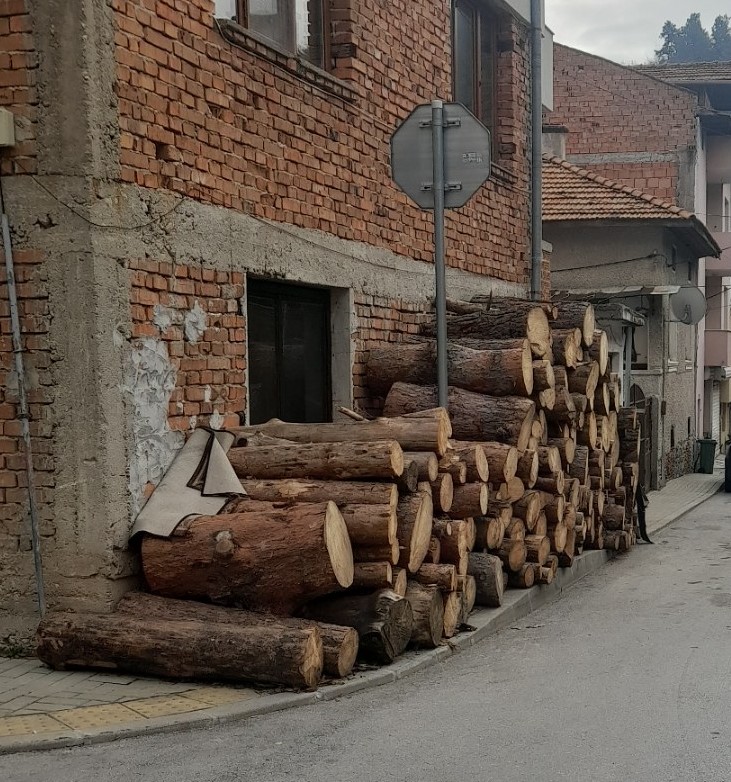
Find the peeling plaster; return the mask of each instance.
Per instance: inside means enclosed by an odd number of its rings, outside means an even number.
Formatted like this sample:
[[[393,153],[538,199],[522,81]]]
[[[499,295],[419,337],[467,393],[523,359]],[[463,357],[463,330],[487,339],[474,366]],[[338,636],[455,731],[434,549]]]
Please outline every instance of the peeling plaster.
[[[185,337],[188,342],[195,343],[202,337],[207,325],[207,317],[206,313],[201,307],[197,299],[192,309],[186,313],[184,320],[185,328]]]
[[[145,338],[133,343],[125,361],[123,393],[131,414],[132,442],[129,470],[129,485],[131,496],[133,518],[143,505],[145,487],[149,483],[158,484],[184,442],[184,433],[170,430],[168,423],[168,405],[176,383],[176,371],[171,363],[165,343],[152,338]]]

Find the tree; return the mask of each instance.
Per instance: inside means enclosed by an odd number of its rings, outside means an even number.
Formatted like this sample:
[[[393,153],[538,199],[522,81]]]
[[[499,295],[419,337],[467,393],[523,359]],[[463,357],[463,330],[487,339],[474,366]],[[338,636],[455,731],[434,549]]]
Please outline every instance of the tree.
[[[718,16],[713,23],[711,34],[702,26],[700,13],[694,13],[689,16],[684,25],[678,27],[668,20],[664,24],[661,34],[663,45],[656,53],[659,63],[707,62],[731,60],[731,32],[729,15]]]

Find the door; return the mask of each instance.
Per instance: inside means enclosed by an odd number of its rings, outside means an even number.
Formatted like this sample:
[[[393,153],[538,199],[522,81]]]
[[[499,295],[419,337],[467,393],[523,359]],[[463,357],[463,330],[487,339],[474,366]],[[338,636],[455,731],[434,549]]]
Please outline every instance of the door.
[[[249,280],[247,293],[249,404],[251,424],[262,423],[272,418],[301,423],[331,421],[330,290],[254,280]]]

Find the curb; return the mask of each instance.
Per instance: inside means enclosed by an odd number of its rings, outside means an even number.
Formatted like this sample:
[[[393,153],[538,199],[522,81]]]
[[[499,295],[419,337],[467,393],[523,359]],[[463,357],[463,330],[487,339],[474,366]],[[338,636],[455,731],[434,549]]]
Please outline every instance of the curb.
[[[668,527],[668,526],[681,519],[694,510],[699,506],[724,490],[725,479],[720,477],[719,480],[719,486],[715,491],[697,500],[690,506],[686,508],[680,513],[664,521],[658,526],[651,530],[648,530],[648,535],[650,534],[655,535]]]
[[[337,699],[397,681],[444,661],[456,654],[471,647],[537,609],[561,596],[562,592],[585,576],[598,570],[613,557],[612,553],[604,551],[588,551],[576,558],[571,569],[559,570],[551,585],[544,585],[526,590],[511,590],[505,593],[503,606],[496,609],[479,609],[470,616],[471,631],[465,632],[432,650],[407,652],[394,663],[387,667],[355,674],[343,682],[325,686],[311,693],[287,693],[265,696],[258,700],[207,709],[195,712],[146,720],[143,724],[138,723],[100,730],[72,730],[25,737],[0,737],[0,755],[105,743],[120,739],[206,728],[228,724],[251,717]]]

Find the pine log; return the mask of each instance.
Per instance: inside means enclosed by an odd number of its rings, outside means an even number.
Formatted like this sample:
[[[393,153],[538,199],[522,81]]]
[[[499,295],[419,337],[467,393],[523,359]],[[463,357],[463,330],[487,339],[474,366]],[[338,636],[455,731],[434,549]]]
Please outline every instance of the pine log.
[[[354,565],[354,571],[353,588],[371,590],[385,588],[391,588],[393,583],[393,569],[390,562],[377,562],[365,563],[361,562]]]
[[[582,335],[582,343],[584,347],[590,348],[593,343],[595,327],[595,317],[593,305],[586,302],[579,302],[568,301],[560,303],[559,308],[558,315],[553,324],[555,328],[580,328]]]
[[[116,606],[114,614],[156,620],[162,624],[168,621],[189,621],[213,627],[220,625],[231,625],[252,628],[258,627],[275,628],[279,627],[288,630],[302,630],[314,626],[318,629],[322,641],[324,656],[324,671],[327,675],[339,678],[349,675],[354,665],[358,649],[358,635],[353,628],[314,622],[308,620],[280,617],[191,601],[175,600],[140,592],[129,592],[124,595]],[[272,649],[269,654],[276,655],[278,650]],[[276,657],[272,657],[269,662],[273,665]],[[210,637],[216,637],[213,629]]]
[[[524,540],[526,536],[526,529],[524,521],[521,519],[516,517],[511,519],[505,529],[505,535],[503,536],[513,540]]]
[[[506,526],[498,516],[489,516],[476,517],[475,521],[477,534],[477,539],[476,548],[480,550],[486,549],[494,549],[499,547],[504,537]]]
[[[469,617],[474,608],[476,601],[476,594],[477,590],[475,577],[469,575],[458,576],[458,587],[457,591],[461,599],[461,604],[460,625],[466,624]]]
[[[354,563],[369,563],[390,562],[393,566],[398,563],[400,555],[400,549],[398,539],[391,544],[379,546],[367,547],[354,547],[353,552]]]
[[[474,577],[476,586],[476,596],[475,603],[482,606],[493,607],[499,607],[502,603],[502,598],[504,590],[504,580],[502,570],[502,562],[500,558],[489,554],[477,553],[469,554],[468,574]]]
[[[397,538],[397,518],[395,510],[386,505],[348,505],[341,506],[341,513],[345,522],[352,544],[359,547],[368,547],[392,545]]]
[[[623,407],[618,412],[618,425],[621,431],[631,430],[635,430],[638,428],[639,424],[638,412],[636,408],[632,407]]]
[[[546,515],[549,526],[562,523],[566,507],[565,499],[562,494],[545,496],[543,511]]]
[[[327,597],[308,604],[304,612],[306,617],[320,621],[355,628],[359,636],[359,658],[379,663],[389,664],[404,651],[410,640],[413,624],[413,615],[410,602],[387,588],[367,595],[348,594]]]
[[[576,507],[578,507],[579,501],[580,484],[578,479],[574,478],[567,478],[565,481],[565,487],[564,494],[566,501]]]
[[[608,338],[606,332],[601,330],[594,330],[594,336],[593,343],[587,351],[591,360],[596,361],[599,367],[600,377],[606,377],[609,365],[609,357]]]
[[[398,501],[398,491],[396,485],[392,483],[350,481],[262,480],[241,480],[242,488],[251,499],[274,502],[326,502],[331,500],[340,506],[347,504],[362,504],[385,505],[395,509]]]
[[[584,394],[588,399],[593,399],[600,375],[598,362],[593,361],[584,364],[572,370],[567,371],[569,392]]]
[[[548,443],[548,448],[556,448],[559,453],[561,467],[566,471],[573,462],[576,454],[576,444],[574,440],[570,438],[549,438]]]
[[[311,424],[289,423],[274,419],[266,423],[248,427],[234,427],[230,429],[236,436],[238,442],[257,432],[303,444],[314,443],[333,443],[387,441],[396,440],[404,451],[431,451],[440,456],[446,453],[451,430],[448,417],[441,412],[427,417],[405,417],[379,418],[372,421],[337,423],[319,423]]]
[[[469,517],[484,515],[487,511],[489,499],[489,491],[487,483],[468,483],[454,488],[452,505],[447,515],[454,519],[463,519]]]
[[[517,474],[519,455],[518,449],[512,446],[496,442],[484,442],[476,444],[481,446],[485,454],[489,468],[489,480],[496,482],[510,481]]]
[[[470,532],[468,523],[464,520],[453,520],[450,526],[450,534],[443,535],[440,539],[441,547],[440,562],[458,565],[463,557],[470,549]]]
[[[540,466],[539,456],[537,451],[538,445],[536,450],[527,450],[522,454],[518,460],[516,474],[528,488],[532,488],[539,476]]]
[[[441,550],[441,542],[439,538],[435,536],[431,536],[430,543],[425,563],[436,564],[440,564]]]
[[[577,355],[580,349],[582,337],[580,329],[552,329],[553,342],[552,347],[555,360],[558,364],[568,367],[575,368],[578,362]]]
[[[460,594],[455,591],[449,593],[443,594],[444,616],[443,634],[445,638],[450,638],[455,635],[460,625],[462,610],[462,602]]]
[[[160,676],[178,679],[205,679],[243,681],[314,690],[322,675],[324,655],[320,631],[315,626],[293,627],[277,622],[253,625],[218,623],[202,620],[170,620],[148,615],[60,613],[46,615],[37,629],[37,656],[54,670],[75,667],[111,669],[150,676]]]
[[[406,597],[411,606],[413,615],[413,627],[410,641],[412,645],[419,647],[434,648],[438,646],[441,640],[444,624],[444,605],[441,593],[436,586],[425,586],[411,579],[407,584]]]
[[[451,474],[446,472],[438,475],[437,479],[431,483],[432,495],[433,503],[435,512],[444,513],[448,513],[452,507],[454,492],[454,482]]]
[[[546,514],[542,510],[537,518],[533,529],[532,534],[539,536],[546,536],[548,533],[548,523]]]
[[[413,580],[425,585],[435,585],[445,592],[451,592],[456,590],[457,584],[457,569],[455,565],[442,563],[437,565],[424,563],[418,571],[413,576]]]
[[[561,455],[558,448],[549,446],[539,446],[537,452],[539,459],[539,476],[548,477],[555,477],[562,469]]]
[[[527,552],[526,543],[522,540],[512,540],[506,538],[496,552],[509,571],[518,572],[526,562]]]
[[[396,593],[398,596],[403,597],[406,595],[408,579],[408,572],[405,568],[393,567],[393,580],[392,591]]]
[[[526,536],[525,541],[527,549],[527,562],[537,563],[541,566],[545,564],[551,551],[551,540],[546,536]]]
[[[580,481],[582,485],[588,482],[589,459],[590,449],[586,446],[578,445],[575,449],[574,459],[568,467],[567,472],[570,477],[576,478]]]
[[[537,491],[527,491],[513,506],[513,512],[514,516],[523,519],[528,530],[532,531],[539,516],[542,510],[543,504],[541,493]]]
[[[583,427],[579,428],[577,432],[577,440],[578,444],[594,449],[598,447],[598,436],[596,418],[595,414],[592,412],[586,414],[585,421]]]
[[[398,564],[412,573],[419,569],[427,554],[432,532],[433,504],[431,495],[425,491],[419,491],[412,495],[403,496],[399,501],[397,511],[397,523],[398,539],[401,551]]]
[[[578,393],[572,393],[570,395],[577,413],[584,413],[592,411],[594,408],[594,400],[589,400],[584,394]]]
[[[625,507],[619,505],[606,503],[604,508],[604,512],[602,518],[605,529],[609,531],[620,531],[624,528],[625,522]]]
[[[454,453],[458,459],[466,464],[467,468],[467,474],[466,478],[467,482],[488,482],[490,475],[489,465],[485,450],[482,444],[472,443],[465,443],[458,441],[453,441],[452,445],[454,449]]]
[[[514,588],[523,589],[529,589],[535,584],[535,573],[533,565],[524,563],[517,571],[511,571],[509,574],[509,585]]]
[[[539,477],[536,482],[535,489],[551,494],[563,494],[565,486],[565,479],[563,471],[561,471],[553,478],[549,478]]]
[[[576,407],[571,395],[566,387],[556,385],[554,404],[552,408],[546,412],[546,416],[549,421],[560,423],[572,422],[576,417]]]
[[[593,410],[600,415],[607,416],[611,410],[610,394],[608,384],[604,383],[600,383],[595,392],[593,403]]]
[[[404,467],[402,473],[396,480],[400,492],[405,493],[410,493],[415,492],[419,481],[419,469],[417,463],[411,460],[404,460]]]
[[[142,564],[145,577],[151,591],[169,597],[240,603],[248,609],[290,614],[308,600],[351,586],[353,579],[353,555],[346,525],[335,503],[300,503],[279,511],[193,517],[180,531],[170,538],[144,537],[142,543]]]
[[[520,451],[524,450],[530,437],[530,431],[536,405],[530,400],[515,396],[493,397],[450,387],[449,394],[449,407],[454,436],[458,439],[470,441],[495,441],[515,445]],[[388,415],[398,415],[433,406],[437,400],[437,391],[435,386],[416,386],[403,383],[394,383],[385,401],[384,412]]]
[[[432,482],[437,479],[439,468],[439,459],[435,453],[425,451],[421,452],[409,451],[404,453],[404,460],[415,462],[418,470],[418,480]]]
[[[629,462],[634,463],[639,461],[640,448],[641,444],[641,432],[639,428],[632,430],[625,429],[620,437],[620,459],[624,462]]]
[[[466,463],[462,461],[453,453],[449,453],[440,460],[439,467],[439,473],[450,475],[454,484],[461,485],[467,483],[467,467]]]
[[[555,408],[556,398],[556,393],[555,389],[545,389],[534,394],[533,398],[536,403],[537,408],[549,411],[551,411]]]
[[[548,536],[549,536],[551,543],[551,550],[557,554],[561,553],[565,550],[568,538],[569,530],[565,524],[560,523],[551,528],[549,524]]]
[[[236,447],[228,450],[228,457],[237,475],[242,478],[274,478],[353,479],[396,478],[402,474],[404,467],[403,451],[397,441],[392,440],[365,442],[351,441],[345,442]]]
[[[498,487],[494,487],[495,496],[494,497],[495,501],[502,503],[511,503],[520,499],[523,495],[525,491],[525,486],[519,478],[515,477],[508,482],[500,484]]]
[[[555,390],[556,381],[552,363],[544,359],[542,360],[533,360],[534,392],[538,392],[546,390]]]
[[[593,492],[593,507],[596,518],[602,518],[604,513],[606,495],[603,491],[599,490]]]

